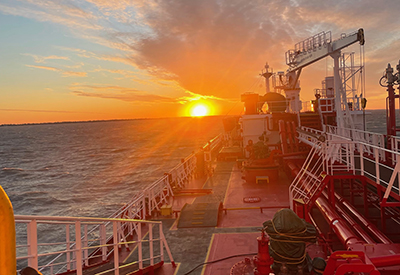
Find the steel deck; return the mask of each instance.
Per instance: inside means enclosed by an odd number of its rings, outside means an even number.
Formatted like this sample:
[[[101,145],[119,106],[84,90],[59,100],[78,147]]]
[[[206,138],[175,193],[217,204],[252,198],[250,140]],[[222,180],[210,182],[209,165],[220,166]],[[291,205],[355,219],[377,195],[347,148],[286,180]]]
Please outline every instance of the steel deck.
[[[184,196],[174,197],[172,204],[174,211],[178,211],[185,203],[202,202],[223,202],[224,211],[220,215],[217,227],[211,228],[177,228],[174,217],[161,219],[164,224],[164,232],[177,265],[175,273],[171,273],[171,267],[165,266],[156,271],[156,274],[174,274],[183,275],[200,264],[230,256],[257,253],[257,238],[260,234],[260,230],[264,221],[271,219],[278,209],[289,207],[289,200],[288,191],[290,180],[281,172],[279,181],[255,184],[248,184],[242,178],[242,174],[235,161],[218,161],[213,174],[201,187],[201,181],[190,182],[189,188],[213,188],[213,194],[198,197]],[[244,255],[200,267],[190,274],[228,274],[231,267],[236,263],[244,260]],[[244,202],[243,198],[258,197],[261,201],[252,203]]]

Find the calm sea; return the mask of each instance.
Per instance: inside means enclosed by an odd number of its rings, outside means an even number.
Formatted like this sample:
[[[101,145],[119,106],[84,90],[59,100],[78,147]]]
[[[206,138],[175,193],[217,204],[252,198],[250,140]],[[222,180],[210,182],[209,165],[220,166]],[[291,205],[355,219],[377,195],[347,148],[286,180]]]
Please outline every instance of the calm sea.
[[[184,118],[72,123],[13,126],[0,127],[0,183],[9,196],[14,208],[15,214],[58,215],[107,217],[118,209],[136,193],[171,169],[192,152],[199,148],[222,131],[222,117],[206,117],[204,118]],[[366,117],[368,131],[386,133],[385,110],[372,110]]]
[[[118,121],[8,126],[0,127],[0,183],[10,198],[16,214],[83,216],[106,217],[115,212],[137,192],[156,180],[175,166],[184,158],[201,147],[209,140],[219,134],[223,126],[221,117],[207,117],[203,118],[183,118]]]

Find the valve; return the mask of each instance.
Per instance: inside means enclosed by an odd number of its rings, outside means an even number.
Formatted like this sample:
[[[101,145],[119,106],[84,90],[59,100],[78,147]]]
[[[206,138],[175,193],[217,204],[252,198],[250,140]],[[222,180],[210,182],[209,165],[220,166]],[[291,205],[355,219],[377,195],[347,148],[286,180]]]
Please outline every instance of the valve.
[[[387,87],[392,86],[397,82],[399,82],[400,70],[400,60],[399,63],[396,67],[396,68],[398,72],[395,74],[393,74],[394,71],[390,64],[390,62],[388,65],[386,69],[384,74],[379,81],[379,84],[383,87]]]
[[[265,232],[264,227],[261,231],[261,236],[257,238],[258,244],[258,253],[253,259],[255,265],[254,274],[257,275],[268,275],[272,272],[271,267],[273,260],[269,253],[269,238]]]

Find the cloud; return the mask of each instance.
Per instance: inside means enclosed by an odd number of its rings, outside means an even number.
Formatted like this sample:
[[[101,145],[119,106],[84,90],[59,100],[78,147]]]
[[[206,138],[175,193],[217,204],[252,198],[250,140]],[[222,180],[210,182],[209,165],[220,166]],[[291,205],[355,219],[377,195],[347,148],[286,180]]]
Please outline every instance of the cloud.
[[[138,91],[133,92],[135,91],[117,92],[118,93],[112,92],[104,92],[100,93],[92,92],[78,91],[74,91],[71,93],[77,96],[90,97],[108,99],[113,99],[125,101],[130,102],[141,102],[156,103],[160,102],[169,103],[175,103],[176,101],[175,99],[156,95],[143,93]]]
[[[211,96],[196,94],[189,91],[184,92],[190,96],[175,97],[177,98],[156,95],[152,94],[139,90],[131,88],[113,85],[107,85],[103,86],[99,85],[91,85],[79,83],[73,83],[70,88],[72,90],[72,94],[78,96],[109,99],[114,99],[129,102],[166,103],[175,103],[184,104],[195,101],[202,100],[207,100],[229,102],[237,102],[237,99],[232,99],[220,98],[215,96]]]
[[[187,96],[181,97],[178,99],[179,103],[183,104],[194,101],[203,100],[209,100],[224,101],[224,102],[228,101],[232,102],[236,102],[239,100],[237,99],[232,99],[222,98],[214,96],[210,96],[197,94],[189,91],[185,91],[185,93],[189,94],[191,96]]]
[[[53,71],[61,71],[63,70],[53,67],[45,66],[29,65],[25,65],[28,67],[36,68],[41,69]]]
[[[14,1],[5,1],[0,6],[0,10],[2,13],[29,18],[42,22],[53,22],[73,29],[90,30],[98,30],[104,28],[96,22],[100,19],[95,14],[89,11],[88,12],[77,6],[71,1],[55,1],[45,0],[41,1],[31,0],[25,0],[18,3]]]
[[[70,88],[73,94],[77,96],[90,97],[97,98],[110,99],[114,99],[129,102],[138,102],[157,103],[161,102],[166,103],[177,103],[178,100],[174,98],[147,93],[147,92],[132,88],[119,86],[115,85],[91,85],[79,83],[73,83]]]
[[[398,0],[388,0],[383,4],[379,1],[372,0],[358,1],[332,0],[326,1],[304,0],[196,0],[187,1],[165,0],[129,0],[45,1],[24,0],[19,2],[7,0],[0,4],[1,13],[22,16],[40,21],[52,22],[68,27],[74,35],[108,47],[114,51],[106,54],[87,50],[68,48],[81,57],[122,63],[129,65],[142,74],[135,79],[139,80],[151,76],[160,81],[169,81],[194,94],[224,98],[235,98],[250,88],[266,61],[277,71],[286,69],[285,52],[293,47],[295,43],[312,36],[322,31],[332,31],[333,38],[339,38],[341,33],[355,32],[359,27],[365,27],[367,56],[372,62],[372,70],[367,68],[367,85],[373,85],[372,80],[378,79],[387,62],[396,60],[398,52],[395,47],[400,39],[399,22],[396,9]],[[313,88],[318,87],[321,81],[301,80],[304,86],[302,92],[312,94]],[[321,70],[325,64],[306,67],[307,72]],[[74,75],[69,73],[59,71],[64,75]],[[121,70],[119,74],[130,77]]]
[[[87,73],[85,72],[63,71],[65,70],[63,70],[58,68],[46,66],[30,65],[25,65],[25,66],[33,68],[48,70],[53,71],[59,72],[61,73],[63,77],[87,77]]]
[[[62,73],[63,77],[87,77],[87,73],[85,72],[81,72],[67,71],[63,71]]]
[[[69,60],[69,57],[61,56],[52,55],[50,56],[42,56],[26,53],[21,55],[24,55],[33,57],[35,62],[38,63],[45,63],[46,60],[54,59],[63,60]]]
[[[26,109],[9,109],[1,108],[0,111],[11,112],[26,112],[43,113],[87,113],[85,112],[79,112],[69,111],[51,110],[44,110]]]

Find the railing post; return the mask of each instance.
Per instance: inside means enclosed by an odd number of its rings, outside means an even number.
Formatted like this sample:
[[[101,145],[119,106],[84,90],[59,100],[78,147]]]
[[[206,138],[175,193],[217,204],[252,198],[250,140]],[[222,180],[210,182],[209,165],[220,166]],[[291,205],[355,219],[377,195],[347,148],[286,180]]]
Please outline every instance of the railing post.
[[[66,256],[67,267],[67,271],[70,271],[71,269],[71,263],[70,246],[70,224],[66,224]]]
[[[379,186],[380,184],[380,177],[379,160],[379,153],[377,148],[376,147],[372,150],[374,150],[375,168],[376,178],[376,182]]]
[[[152,215],[152,209],[153,211],[152,206],[153,194],[153,190],[149,190],[148,199],[148,209],[149,213],[147,214]]]
[[[364,147],[362,144],[360,147],[360,163],[361,175],[364,176]]]
[[[28,260],[28,265],[33,268],[36,269],[38,268],[38,253],[37,232],[37,220],[33,220],[28,223],[27,227],[28,227],[27,233],[28,251],[28,255],[31,256]]]
[[[351,158],[350,161],[351,168],[353,172],[354,176],[356,172],[355,169],[355,146],[353,141],[350,145]]]
[[[141,222],[140,224],[139,222],[137,231],[138,237],[138,256],[139,266],[139,270],[142,270],[143,268],[143,263],[142,246],[142,237],[141,226]]]
[[[99,231],[100,239],[100,244],[102,248],[101,247],[102,253],[102,261],[106,261],[107,259],[107,254],[106,237],[106,232],[105,223],[102,223],[100,226],[100,233]]]
[[[146,207],[145,196],[143,196],[142,203],[142,213],[144,215],[140,218],[145,219],[146,219],[146,215],[147,215],[146,211]]]
[[[347,171],[348,173],[351,168],[351,154],[352,152],[350,150],[350,144],[348,143],[347,142],[345,146],[346,150],[346,161]]]
[[[150,223],[149,226],[149,241],[150,257],[150,265],[153,266],[154,264],[154,258],[153,241],[153,224]]]
[[[391,147],[393,151],[395,151],[397,154],[399,150],[398,149],[398,139],[397,141],[396,137],[392,137],[391,139],[392,143],[392,147]],[[392,161],[392,165],[396,165],[397,158],[395,153],[393,152],[391,157]]]
[[[173,267],[176,267],[176,265],[174,261],[170,250],[167,242],[166,241],[165,237],[161,228],[160,233],[161,233],[160,238],[164,244],[165,248],[170,260]],[[160,226],[162,226],[161,224]]]
[[[85,266],[87,266],[89,265],[88,254],[88,248],[87,250],[88,244],[88,226],[86,223],[84,226],[84,233],[83,244],[84,248],[83,252],[84,254]]]
[[[114,257],[114,273],[115,275],[119,275],[119,248],[118,229],[118,223],[120,222],[114,221],[113,222],[113,239]]]
[[[82,267],[82,252],[81,233],[81,223],[80,221],[76,221],[75,224],[75,240],[76,246],[75,244],[76,254],[75,252],[76,258],[75,256],[76,262],[76,269],[77,275],[81,275],[83,274]]]
[[[160,258],[163,263],[164,261],[164,254],[163,247],[162,232],[163,234],[162,227],[162,223],[160,223],[159,226],[159,231],[160,247]]]
[[[384,136],[382,135],[380,135],[380,143],[381,147],[380,145],[381,148],[385,148],[385,143]],[[384,162],[385,160],[386,162],[386,154],[384,150],[381,150],[381,156]]]

